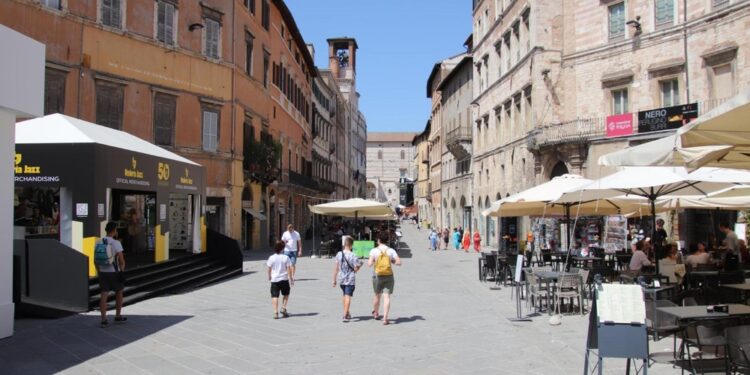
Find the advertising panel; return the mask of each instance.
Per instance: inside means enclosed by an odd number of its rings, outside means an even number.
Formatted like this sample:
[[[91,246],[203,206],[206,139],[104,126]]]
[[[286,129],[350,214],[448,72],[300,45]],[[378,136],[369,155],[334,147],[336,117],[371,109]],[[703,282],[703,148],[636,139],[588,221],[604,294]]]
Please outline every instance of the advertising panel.
[[[624,113],[626,114],[613,115],[606,118],[607,137],[615,137],[620,136],[629,135],[633,133],[633,113]]]
[[[638,112],[638,132],[641,133],[651,132],[678,128],[698,117],[698,107],[697,103],[688,104],[645,111]]]

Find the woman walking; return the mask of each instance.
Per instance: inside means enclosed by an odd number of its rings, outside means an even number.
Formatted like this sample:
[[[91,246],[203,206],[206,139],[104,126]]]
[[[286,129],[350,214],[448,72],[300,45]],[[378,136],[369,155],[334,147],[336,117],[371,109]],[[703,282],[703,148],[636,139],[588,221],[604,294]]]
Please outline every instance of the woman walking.
[[[450,233],[448,228],[446,227],[445,227],[442,232],[443,239],[444,245],[444,250],[447,250],[450,240]]]
[[[351,236],[344,236],[344,249],[336,254],[335,259],[333,286],[335,289],[337,281],[343,293],[343,304],[344,314],[342,318],[343,322],[347,322],[351,319],[350,310],[351,299],[355,289],[355,275],[361,267],[362,263],[352,251],[353,239]]]
[[[429,237],[431,249],[433,252],[437,250],[438,244],[438,235],[435,229],[431,229]]]
[[[465,230],[463,238],[462,243],[463,250],[468,253],[468,249],[470,248],[471,242],[470,237],[469,230]]]
[[[453,233],[453,243],[455,250],[460,250],[461,240],[460,234],[457,228],[454,228]]]
[[[473,240],[475,252],[479,253],[480,251],[481,240],[481,236],[478,230],[475,230],[473,236]]]

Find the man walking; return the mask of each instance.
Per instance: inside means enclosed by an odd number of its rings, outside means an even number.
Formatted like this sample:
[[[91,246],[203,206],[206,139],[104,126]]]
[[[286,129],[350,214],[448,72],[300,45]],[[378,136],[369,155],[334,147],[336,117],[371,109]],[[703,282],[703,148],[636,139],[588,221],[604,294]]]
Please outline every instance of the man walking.
[[[284,254],[290,258],[291,266],[290,276],[293,281],[296,269],[296,265],[297,257],[302,255],[302,251],[301,238],[299,233],[294,230],[293,224],[289,223],[287,227],[287,231],[282,234],[281,240],[285,245]]]
[[[355,289],[356,275],[362,265],[362,263],[356,255],[352,253],[353,239],[351,236],[344,236],[344,249],[336,254],[335,259],[335,265],[333,279],[333,287],[339,284],[343,294],[343,298],[342,302],[344,311],[343,322],[347,322],[351,319],[350,310],[351,301]]]
[[[107,300],[109,291],[115,291],[116,313],[114,320],[115,323],[123,323],[127,321],[126,317],[122,316],[121,312],[123,304],[123,294],[124,284],[121,275],[125,268],[125,262],[122,244],[116,239],[117,235],[117,224],[113,222],[108,222],[105,226],[106,235],[101,241],[100,245],[102,244],[109,248],[105,253],[110,250],[114,259],[105,263],[96,265],[100,289],[100,301],[101,327],[106,328],[109,324],[107,317]]]
[[[379,311],[381,294],[383,299],[383,325],[389,325],[388,317],[390,306],[390,297],[393,292],[395,282],[391,264],[401,265],[401,260],[396,251],[387,246],[389,239],[389,234],[384,231],[379,233],[378,238],[378,246],[371,250],[368,261],[368,267],[374,267],[373,286],[375,295],[373,302],[373,318],[379,319]]]
[[[287,307],[290,291],[290,279],[293,284],[293,277],[291,273],[292,268],[290,258],[281,252],[285,249],[285,244],[278,240],[274,248],[274,254],[269,257],[266,263],[267,267],[268,279],[271,283],[271,288],[270,288],[274,313],[273,318],[277,320],[279,316],[278,303],[280,293],[283,297],[281,313],[284,317],[288,317]]]

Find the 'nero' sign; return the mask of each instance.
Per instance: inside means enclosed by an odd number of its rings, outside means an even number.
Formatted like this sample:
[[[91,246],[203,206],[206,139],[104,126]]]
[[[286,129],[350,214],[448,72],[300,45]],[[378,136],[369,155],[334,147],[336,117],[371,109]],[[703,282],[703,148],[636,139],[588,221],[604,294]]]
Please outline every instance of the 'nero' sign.
[[[672,129],[676,129],[686,124],[698,116],[698,107],[696,102],[689,104],[638,112],[638,132],[641,133],[658,131]]]

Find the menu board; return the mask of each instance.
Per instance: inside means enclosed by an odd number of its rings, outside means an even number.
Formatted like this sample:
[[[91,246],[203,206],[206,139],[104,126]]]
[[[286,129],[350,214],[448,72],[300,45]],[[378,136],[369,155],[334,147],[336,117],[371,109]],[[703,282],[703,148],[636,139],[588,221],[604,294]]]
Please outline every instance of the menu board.
[[[627,248],[627,219],[623,216],[608,216],[605,222],[605,228],[603,246],[607,253],[613,253]]]
[[[629,324],[634,323],[645,324],[646,315],[645,312],[645,304],[641,287],[638,285],[614,284],[602,284],[597,294],[597,313],[599,322],[604,323]]]

